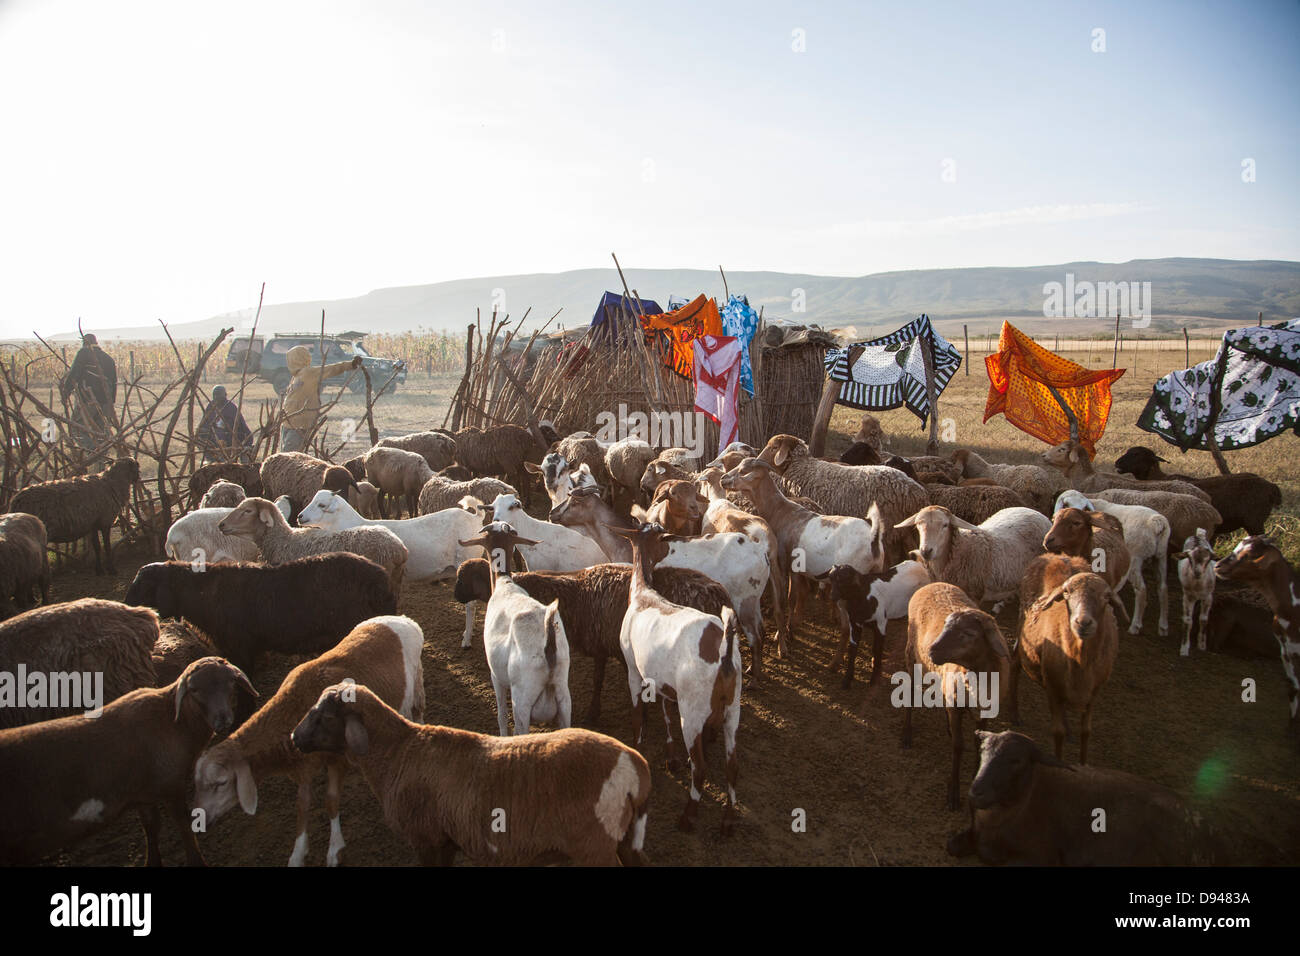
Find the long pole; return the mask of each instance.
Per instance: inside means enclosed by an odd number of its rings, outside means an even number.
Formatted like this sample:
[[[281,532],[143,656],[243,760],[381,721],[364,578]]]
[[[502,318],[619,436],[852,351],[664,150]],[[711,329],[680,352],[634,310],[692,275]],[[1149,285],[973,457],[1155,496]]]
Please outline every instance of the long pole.
[[[968,332],[967,325],[963,323],[963,332],[965,356],[965,373],[968,377],[970,374],[970,353]]]
[[[1120,310],[1117,307],[1116,321],[1115,324],[1114,343],[1112,365],[1112,369],[1117,368],[1117,361],[1119,345]]]

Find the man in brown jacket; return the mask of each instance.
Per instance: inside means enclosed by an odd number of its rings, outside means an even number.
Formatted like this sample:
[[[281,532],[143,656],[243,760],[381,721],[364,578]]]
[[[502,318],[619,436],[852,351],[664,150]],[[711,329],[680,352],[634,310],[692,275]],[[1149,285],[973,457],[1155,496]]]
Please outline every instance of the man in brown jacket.
[[[310,349],[300,345],[290,349],[286,356],[286,366],[293,377],[282,398],[283,419],[280,448],[282,452],[303,451],[306,440],[319,419],[321,384],[323,380],[338,376],[358,367],[363,363],[360,355],[348,361],[321,366],[312,364]]]

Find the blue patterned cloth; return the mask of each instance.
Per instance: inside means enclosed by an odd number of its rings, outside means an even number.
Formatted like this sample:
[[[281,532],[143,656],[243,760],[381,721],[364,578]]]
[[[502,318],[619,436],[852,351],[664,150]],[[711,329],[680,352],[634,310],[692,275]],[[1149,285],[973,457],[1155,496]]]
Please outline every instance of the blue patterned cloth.
[[[739,339],[742,347],[741,386],[750,395],[754,395],[754,386],[751,363],[750,348],[751,341],[757,330],[759,322],[759,315],[748,303],[747,297],[740,295],[731,295],[721,314],[724,334]]]

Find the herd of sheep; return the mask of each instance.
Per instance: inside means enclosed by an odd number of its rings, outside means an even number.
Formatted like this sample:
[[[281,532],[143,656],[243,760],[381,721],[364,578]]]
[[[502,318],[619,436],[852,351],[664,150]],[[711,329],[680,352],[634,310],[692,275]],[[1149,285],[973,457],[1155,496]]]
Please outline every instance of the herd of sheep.
[[[192,815],[210,824],[236,807],[255,814],[262,780],[285,775],[297,783],[297,824],[289,864],[306,862],[312,781],[326,771],[330,866],[342,861],[341,780],[356,769],[376,796],[384,821],[426,862],[525,863],[557,855],[588,865],[642,863],[652,789],[644,739],[651,710],[662,707],[670,770],[687,765],[689,795],[677,823],[692,831],[700,814],[707,744],[720,737],[725,778],[722,833],[736,826],[742,691],[761,685],[768,633],[783,659],[818,594],[835,606],[841,635],[831,665],[851,687],[858,654],[871,655],[870,683],[880,680],[888,622],[905,620],[908,677],[931,686],[952,738],[947,807],[962,806],[963,718],[976,720],[980,767],[965,792],[970,817],[946,849],[992,863],[1177,864],[1231,862],[1231,843],[1170,789],[1134,775],[1087,765],[1093,712],[1119,657],[1121,626],[1137,635],[1147,612],[1146,569],[1155,574],[1159,635],[1167,635],[1170,558],[1184,599],[1182,655],[1230,644],[1280,655],[1289,689],[1291,730],[1300,728],[1300,581],[1263,529],[1281,498],[1277,485],[1250,473],[1199,479],[1163,474],[1149,449],[1132,448],[1107,472],[1075,441],[1051,448],[1037,465],[993,463],[970,449],[908,459],[889,454],[880,424],[869,415],[841,460],[819,459],[799,437],[775,435],[760,449],[737,443],[710,462],[634,439],[606,443],[583,431],[562,437],[547,423],[389,437],[342,465],[282,452],[257,465],[204,465],[191,476],[189,510],[167,530],[164,560],[142,566],[120,602],[89,598],[52,604],[48,545],[90,538],[97,572],[115,572],[109,533],[140,475],[135,460],[119,459],[97,474],[30,485],[13,497],[0,534],[0,674],[95,674],[102,678],[102,714],[66,701],[0,710],[0,863],[35,863],[136,810],[146,831],[148,863],[161,864],[158,829],[164,808],[180,834],[188,864],[203,863]],[[404,589],[447,581],[466,610],[462,646],[471,647],[481,604],[484,651],[496,703],[497,734],[424,724],[423,627],[397,611]],[[594,662],[593,694],[579,722],[597,723],[607,660],[623,662],[633,717],[624,742],[572,726],[571,656]],[[992,687],[1015,725],[1023,676],[1044,687],[1051,718],[1049,747],[1014,731],[986,732],[981,688]],[[1216,580],[1253,585],[1270,608],[1271,620],[1216,612]],[[249,679],[267,651],[302,659],[269,699],[260,699]],[[1088,823],[1091,808],[1108,807],[1116,824],[1099,840]],[[1213,541],[1241,528],[1249,537],[1216,563]],[[1080,713],[1076,763],[1066,762],[1067,716]],[[545,519],[529,512],[535,478],[550,501]],[[902,744],[909,747],[915,716],[910,706],[901,714]],[[997,623],[1002,607],[1017,607],[1014,630]]]

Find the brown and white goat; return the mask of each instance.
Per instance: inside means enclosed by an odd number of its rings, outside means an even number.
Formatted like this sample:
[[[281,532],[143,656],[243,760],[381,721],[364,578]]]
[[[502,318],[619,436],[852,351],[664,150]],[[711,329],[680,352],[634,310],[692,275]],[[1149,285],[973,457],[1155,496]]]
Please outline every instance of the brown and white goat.
[[[1193,616],[1198,601],[1200,605],[1199,619],[1198,649],[1204,652],[1207,648],[1207,633],[1216,577],[1215,570],[1216,565],[1214,552],[1205,529],[1198,528],[1195,536],[1189,537],[1184,541],[1183,550],[1174,555],[1181,587],[1185,633],[1180,649],[1180,656],[1189,656]]]

